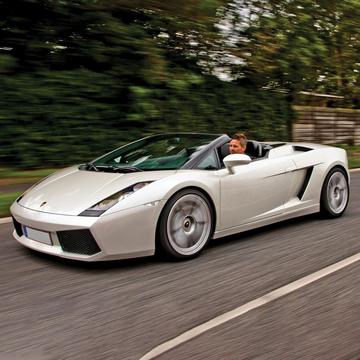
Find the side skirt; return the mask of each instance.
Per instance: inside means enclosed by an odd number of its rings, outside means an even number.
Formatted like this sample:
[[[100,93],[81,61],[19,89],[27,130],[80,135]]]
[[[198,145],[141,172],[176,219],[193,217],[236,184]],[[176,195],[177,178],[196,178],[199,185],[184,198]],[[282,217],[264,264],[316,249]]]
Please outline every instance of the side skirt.
[[[268,225],[285,220],[302,216],[310,214],[320,212],[320,205],[316,204],[302,209],[288,212],[258,221],[245,224],[227,229],[219,231],[215,231],[213,238],[214,239],[246,231]]]

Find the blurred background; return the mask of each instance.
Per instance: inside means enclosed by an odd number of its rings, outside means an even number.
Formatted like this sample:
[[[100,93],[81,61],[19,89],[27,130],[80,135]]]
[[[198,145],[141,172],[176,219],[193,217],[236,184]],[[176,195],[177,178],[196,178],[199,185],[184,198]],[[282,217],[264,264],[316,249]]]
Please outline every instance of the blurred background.
[[[360,2],[356,0],[186,0],[182,1],[98,0],[1,0],[0,5],[0,187],[18,182],[31,181],[65,165],[88,161],[127,142],[154,133],[180,131],[222,133],[246,132],[250,138],[261,140],[301,140],[338,144],[348,149],[352,167],[359,166],[360,122],[360,94],[359,84],[360,58]]]

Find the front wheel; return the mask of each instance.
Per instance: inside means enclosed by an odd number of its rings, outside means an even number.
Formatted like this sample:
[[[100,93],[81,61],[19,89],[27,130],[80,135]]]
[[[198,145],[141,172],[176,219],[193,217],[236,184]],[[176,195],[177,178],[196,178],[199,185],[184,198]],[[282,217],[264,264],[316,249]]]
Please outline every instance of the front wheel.
[[[181,259],[191,258],[199,254],[208,242],[212,234],[213,226],[213,217],[212,208],[208,200],[200,191],[193,189],[184,189],[173,196],[165,206],[160,218],[158,235],[161,248],[166,254],[174,258]]]
[[[346,173],[342,168],[336,167],[331,170],[326,177],[322,188],[321,197],[321,201],[320,206],[322,214],[328,217],[339,217],[343,214],[346,209],[348,203],[349,197],[349,188],[348,181]]]

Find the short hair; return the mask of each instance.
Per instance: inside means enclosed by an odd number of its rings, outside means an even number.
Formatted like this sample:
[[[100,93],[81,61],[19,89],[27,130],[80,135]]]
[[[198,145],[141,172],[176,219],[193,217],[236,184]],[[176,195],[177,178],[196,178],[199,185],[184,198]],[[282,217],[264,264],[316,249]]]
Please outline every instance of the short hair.
[[[247,143],[247,138],[245,134],[243,133],[237,133],[232,136],[233,141],[234,140],[235,140],[239,141],[242,147],[246,147]]]

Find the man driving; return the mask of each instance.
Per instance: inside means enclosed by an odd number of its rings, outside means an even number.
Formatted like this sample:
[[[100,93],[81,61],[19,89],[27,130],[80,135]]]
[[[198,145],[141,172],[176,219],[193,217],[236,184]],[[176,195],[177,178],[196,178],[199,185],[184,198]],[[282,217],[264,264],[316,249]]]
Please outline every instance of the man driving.
[[[231,140],[229,143],[229,148],[230,154],[244,154],[246,150],[247,141],[247,137],[242,133],[235,133],[237,134],[233,135]]]

